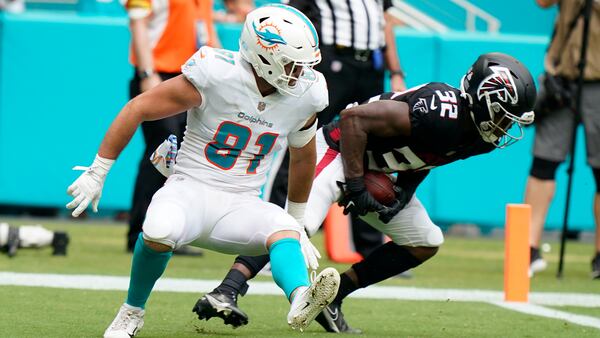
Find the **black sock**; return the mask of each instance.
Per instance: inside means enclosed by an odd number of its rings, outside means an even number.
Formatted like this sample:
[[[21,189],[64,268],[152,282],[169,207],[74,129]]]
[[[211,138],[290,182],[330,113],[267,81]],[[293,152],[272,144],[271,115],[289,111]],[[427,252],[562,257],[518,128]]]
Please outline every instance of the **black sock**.
[[[236,297],[239,293],[243,296],[246,292],[248,288],[247,282],[246,284],[247,279],[243,273],[235,269],[231,269],[227,274],[222,282],[215,290],[222,293],[233,293]]]
[[[538,248],[531,246],[530,249],[530,262],[532,262],[537,259],[542,257],[541,256],[540,253],[539,248]]]
[[[357,276],[359,288],[363,288],[387,279],[398,274],[415,267],[423,263],[410,253],[407,249],[392,242],[388,242],[378,248],[360,262],[353,265],[352,268]]]
[[[251,275],[249,279],[254,278],[259,271],[270,261],[269,253],[265,255],[257,256],[241,256],[236,257],[235,262],[243,265],[250,271]]]
[[[344,273],[340,275],[340,285],[336,298],[332,301],[335,303],[341,303],[344,298],[349,294],[358,289],[358,287],[346,273]]]

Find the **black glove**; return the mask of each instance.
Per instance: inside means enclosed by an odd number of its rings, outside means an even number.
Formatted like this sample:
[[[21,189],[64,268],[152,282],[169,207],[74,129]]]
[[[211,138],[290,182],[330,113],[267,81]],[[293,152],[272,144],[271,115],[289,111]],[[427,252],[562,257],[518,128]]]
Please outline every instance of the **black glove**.
[[[352,213],[357,216],[363,216],[370,212],[377,212],[384,209],[385,207],[374,199],[373,197],[366,189],[363,177],[347,178],[345,183],[337,181],[337,184],[340,188],[342,192],[342,197],[338,203],[338,204],[344,208],[343,213],[345,215]]]
[[[378,217],[382,222],[386,224],[390,222],[392,218],[402,210],[408,203],[412,197],[414,193],[409,191],[405,190],[398,186],[393,186],[396,193],[396,199],[393,205],[389,206],[385,206],[382,210],[378,211],[379,216]]]

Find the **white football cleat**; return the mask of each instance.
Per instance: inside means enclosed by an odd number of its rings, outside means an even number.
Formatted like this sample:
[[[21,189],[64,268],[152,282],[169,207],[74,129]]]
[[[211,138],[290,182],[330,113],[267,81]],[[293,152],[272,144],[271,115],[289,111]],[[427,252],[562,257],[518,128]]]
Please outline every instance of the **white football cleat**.
[[[122,304],[116,317],[104,333],[104,338],[128,338],[133,337],[140,331],[144,324],[143,317],[145,312],[143,309],[126,304]]]
[[[543,271],[547,268],[547,262],[542,258],[540,257],[535,259],[530,263],[529,272],[529,278],[533,277],[536,273]]]
[[[340,283],[340,276],[337,270],[331,267],[325,269],[319,273],[313,282],[309,287],[301,287],[297,289],[295,296],[291,304],[291,308],[287,317],[288,324],[294,329],[298,329],[302,332],[322,310],[326,306],[331,303],[337,294]]]

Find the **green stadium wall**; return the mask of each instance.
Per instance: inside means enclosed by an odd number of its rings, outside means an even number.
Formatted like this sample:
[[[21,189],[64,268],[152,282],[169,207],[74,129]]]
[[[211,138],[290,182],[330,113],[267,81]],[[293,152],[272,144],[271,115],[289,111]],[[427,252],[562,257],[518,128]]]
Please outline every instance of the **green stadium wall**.
[[[129,35],[126,18],[33,11],[18,15],[0,13],[0,153],[7,156],[0,167],[0,204],[58,207],[62,208],[69,200],[65,188],[80,174],[71,170],[74,165],[87,165],[92,161],[103,134],[120,108],[127,100],[128,82],[133,70],[127,61]],[[526,130],[526,138],[510,148],[435,169],[418,191],[418,196],[427,207],[433,220],[442,225],[454,223],[475,223],[483,226],[503,227],[505,204],[522,202],[524,188],[530,164],[534,130],[533,126]],[[441,81],[457,86],[461,76],[480,53],[495,51],[510,53],[526,64],[535,76],[541,72],[543,55],[548,40],[546,36],[503,35],[457,32],[441,35],[396,29],[396,41],[409,86],[431,81]],[[104,211],[129,209],[135,173],[142,154],[142,138],[139,131],[116,163],[107,180],[100,206]],[[573,229],[593,229],[592,202],[595,186],[590,170],[586,165],[584,139],[579,133],[570,222]],[[557,228],[561,226],[566,192],[566,176],[564,165],[559,168],[557,197],[550,210],[548,228]],[[236,49],[241,26],[234,24],[218,25],[219,36],[225,48]]]

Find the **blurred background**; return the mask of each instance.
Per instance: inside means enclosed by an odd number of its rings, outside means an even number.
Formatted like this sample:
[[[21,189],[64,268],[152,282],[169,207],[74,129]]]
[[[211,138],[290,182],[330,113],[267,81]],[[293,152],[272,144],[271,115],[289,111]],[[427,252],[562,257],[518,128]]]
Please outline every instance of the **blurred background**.
[[[114,0],[4,0],[4,11],[0,17],[0,152],[8,156],[0,167],[0,215],[69,216],[63,208],[68,199],[64,189],[78,174],[70,170],[74,165],[89,163],[108,125],[123,104],[127,102],[128,82],[134,70],[128,61],[130,35],[124,5]],[[535,77],[543,71],[543,57],[552,29],[556,7],[543,11],[533,1],[445,0],[394,0],[389,12],[398,22],[395,32],[396,43],[408,87],[425,82],[442,81],[458,87],[458,81],[479,53],[497,51],[512,54],[526,64]],[[418,192],[433,220],[444,229],[455,223],[474,224],[485,233],[503,226],[506,203],[521,203],[531,160],[534,128],[528,128],[526,138],[508,149],[462,163],[456,163],[433,171]],[[129,209],[135,176],[143,143],[139,132],[117,162],[106,183],[98,217],[128,217],[123,211]],[[594,192],[594,180],[585,162],[583,137],[579,135],[569,226],[575,230],[592,231],[594,226],[590,201]],[[216,0],[212,3],[214,24],[223,48],[237,50],[241,27],[239,13],[243,8],[228,11],[222,0]],[[557,229],[561,227],[565,200],[566,178],[564,165],[559,169],[556,197],[550,210],[545,230]],[[241,6],[260,6],[273,0],[246,1]]]

